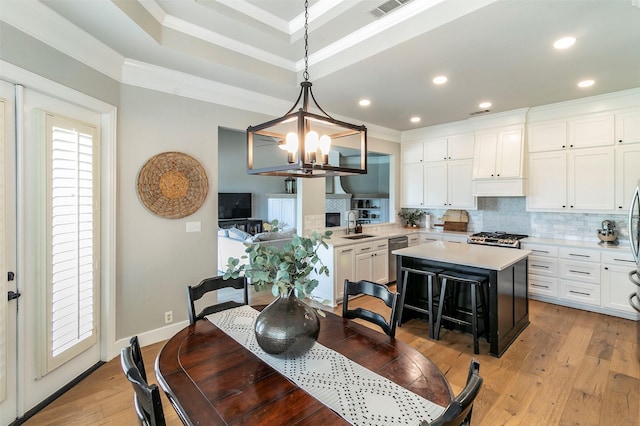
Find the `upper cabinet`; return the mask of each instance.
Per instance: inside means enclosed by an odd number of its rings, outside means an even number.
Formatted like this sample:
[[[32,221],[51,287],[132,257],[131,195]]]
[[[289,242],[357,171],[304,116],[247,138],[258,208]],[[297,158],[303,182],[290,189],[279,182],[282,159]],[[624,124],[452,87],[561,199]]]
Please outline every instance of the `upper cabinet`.
[[[473,158],[474,152],[474,135],[470,133],[468,134],[458,135],[445,138],[427,140],[424,144],[424,152],[423,157],[425,162],[433,162],[449,160],[456,160],[469,159]]]
[[[523,126],[509,126],[479,131],[475,133],[475,146],[473,162],[473,193],[477,196],[520,196],[525,195],[524,176],[524,149]]]
[[[604,113],[600,114],[590,114],[586,116],[568,120],[568,148],[585,148],[605,146],[610,146],[614,144],[614,115],[610,113]]]
[[[472,160],[474,153],[474,133],[468,133],[439,138],[429,139],[423,142],[413,142],[402,145],[403,164],[402,169],[402,206],[417,208],[456,208],[473,209],[477,208],[476,199],[471,193],[472,181]],[[422,146],[422,152],[418,150],[418,145]]]
[[[528,126],[528,148],[530,153],[552,151],[565,149],[567,144],[567,125],[566,120],[551,120],[538,123],[533,123]]]
[[[615,139],[618,145],[623,144],[640,143],[640,107],[636,107],[628,110],[621,111],[615,114]]]

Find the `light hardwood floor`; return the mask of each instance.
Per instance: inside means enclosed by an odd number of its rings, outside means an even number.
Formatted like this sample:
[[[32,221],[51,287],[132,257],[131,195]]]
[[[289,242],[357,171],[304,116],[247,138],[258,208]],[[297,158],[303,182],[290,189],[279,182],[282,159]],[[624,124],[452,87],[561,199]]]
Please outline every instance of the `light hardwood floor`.
[[[487,355],[489,345],[481,339],[479,362],[484,384],[474,406],[472,425],[597,425],[640,426],[640,372],[639,349],[640,323],[535,301],[530,301],[530,324],[500,359]],[[133,405],[133,391],[122,373],[119,358],[114,358],[24,424],[33,425],[135,425],[137,421]],[[440,341],[428,340],[428,324],[419,320],[411,320],[398,329],[397,338],[409,344],[431,359],[445,373],[456,395],[465,384],[469,363],[473,355],[471,337],[442,329]],[[151,380],[155,358],[163,343],[143,347],[143,355]],[[165,414],[169,425],[182,424],[163,394]],[[251,295],[251,304],[263,303],[272,296],[264,294]],[[371,301],[360,298],[353,303],[369,306],[375,305]],[[333,311],[340,314],[341,306]]]

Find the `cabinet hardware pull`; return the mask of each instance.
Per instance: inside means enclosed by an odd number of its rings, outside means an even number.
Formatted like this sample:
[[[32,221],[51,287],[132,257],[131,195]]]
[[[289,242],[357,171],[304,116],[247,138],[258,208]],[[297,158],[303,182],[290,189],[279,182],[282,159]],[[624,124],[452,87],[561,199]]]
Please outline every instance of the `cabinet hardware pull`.
[[[634,263],[636,262],[629,260],[625,259],[621,259],[615,258],[612,260],[617,261],[630,263]]]
[[[548,290],[549,286],[540,285],[538,284],[533,284],[532,282],[531,286],[535,287],[546,288],[547,288]]]
[[[579,257],[588,258],[592,257],[589,255],[577,254],[573,253],[569,253],[570,256]]]
[[[549,267],[545,265],[541,265],[531,264],[531,268],[532,267],[538,268],[549,269]]]
[[[533,252],[538,253],[544,253],[549,254],[549,251],[544,250],[540,250],[532,249]]]
[[[588,272],[573,270],[569,270],[569,272],[581,274],[586,275],[592,275],[590,274],[592,273]]]
[[[353,249],[345,249],[347,250],[342,250],[341,253],[345,253],[353,251]]]
[[[569,293],[577,294],[585,296],[591,296],[591,294],[589,293],[580,292],[571,290],[570,289]]]

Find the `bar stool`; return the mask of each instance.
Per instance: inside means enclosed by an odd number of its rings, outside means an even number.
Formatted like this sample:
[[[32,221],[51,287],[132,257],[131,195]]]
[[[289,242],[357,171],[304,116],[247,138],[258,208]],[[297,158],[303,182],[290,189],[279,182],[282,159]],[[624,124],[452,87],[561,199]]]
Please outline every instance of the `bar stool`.
[[[459,324],[472,327],[474,350],[474,354],[479,354],[478,333],[478,308],[481,308],[481,313],[484,319],[484,334],[489,341],[489,314],[485,296],[484,287],[488,282],[488,277],[479,275],[466,274],[454,271],[445,271],[439,274],[440,282],[441,280],[440,300],[437,314],[434,337],[438,341],[442,320],[443,319]],[[445,302],[444,300],[447,288],[447,281],[451,280],[461,286],[466,284],[470,286],[471,302],[471,312],[459,306],[458,300],[460,292],[458,288],[454,289],[454,293],[451,313],[447,315],[443,313]],[[471,314],[471,322],[459,318],[454,315],[460,313],[467,315]],[[480,290],[480,304],[478,304],[477,295],[478,290]]]
[[[423,267],[418,269],[407,267],[402,267],[401,270],[403,277],[401,287],[396,289],[400,295],[397,318],[398,318],[398,325],[402,326],[402,316],[405,308],[428,315],[429,329],[429,337],[433,339],[434,337],[433,310],[434,299],[433,292],[433,281],[438,279],[438,274],[444,270],[442,269]],[[427,282],[427,309],[424,308],[424,305],[421,306],[409,304],[405,304],[406,292],[409,274],[415,274],[426,278]]]

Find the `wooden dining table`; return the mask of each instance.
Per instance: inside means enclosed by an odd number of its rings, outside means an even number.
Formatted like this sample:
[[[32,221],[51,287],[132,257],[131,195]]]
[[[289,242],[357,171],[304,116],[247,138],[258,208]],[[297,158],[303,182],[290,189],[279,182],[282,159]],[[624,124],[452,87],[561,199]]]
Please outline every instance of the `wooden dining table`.
[[[184,423],[190,425],[227,425],[231,424],[272,425],[333,425],[350,424],[345,419],[292,382],[208,320],[202,319],[184,328],[167,341],[157,356],[155,368],[158,381]],[[453,398],[452,390],[442,372],[427,358],[415,349],[399,340],[327,311],[325,317],[320,317],[321,325],[318,342],[366,368],[433,403],[446,407]],[[259,311],[264,306],[255,306]]]

